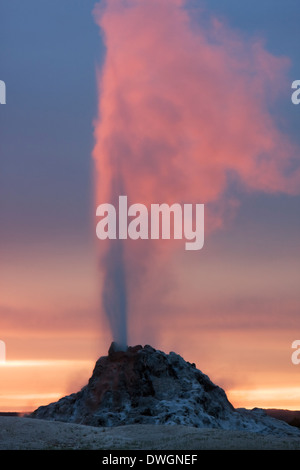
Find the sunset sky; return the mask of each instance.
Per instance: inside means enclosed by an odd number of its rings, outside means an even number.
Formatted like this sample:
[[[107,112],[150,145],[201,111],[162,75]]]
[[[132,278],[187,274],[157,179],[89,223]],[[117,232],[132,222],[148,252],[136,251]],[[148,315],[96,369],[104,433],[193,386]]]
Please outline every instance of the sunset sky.
[[[132,0],[125,9],[123,1],[99,2],[87,0],[4,0],[0,7],[0,79],[6,82],[7,104],[0,107],[0,339],[6,344],[6,362],[0,362],[0,411],[28,411],[80,389],[88,380],[98,357],[106,354],[113,336],[101,302],[103,275],[96,232],[95,205],[106,202],[113,175],[119,170],[132,202],[186,202],[207,204],[205,245],[201,251],[184,251],[184,244],[169,242],[126,245],[125,260],[128,277],[128,344],[150,344],[159,350],[177,352],[224,388],[233,406],[300,409],[300,367],[291,363],[292,342],[300,337],[300,212],[300,107],[291,103],[291,83],[300,77],[300,3],[295,0],[226,1]]]

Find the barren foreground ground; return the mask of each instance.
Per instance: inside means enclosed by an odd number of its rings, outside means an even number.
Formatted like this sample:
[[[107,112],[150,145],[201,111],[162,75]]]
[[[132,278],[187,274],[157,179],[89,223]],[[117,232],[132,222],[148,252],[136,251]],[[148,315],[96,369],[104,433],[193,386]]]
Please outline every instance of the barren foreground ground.
[[[100,428],[74,424],[47,421],[21,417],[0,416],[0,449],[10,450],[25,449],[45,450],[68,449],[85,449],[126,450],[130,449],[147,450],[189,450],[212,449],[295,449],[300,450],[300,440],[296,438],[284,438],[280,439],[269,436],[263,436],[253,433],[237,431],[227,431],[216,429],[200,429],[184,426],[132,425],[110,428]]]

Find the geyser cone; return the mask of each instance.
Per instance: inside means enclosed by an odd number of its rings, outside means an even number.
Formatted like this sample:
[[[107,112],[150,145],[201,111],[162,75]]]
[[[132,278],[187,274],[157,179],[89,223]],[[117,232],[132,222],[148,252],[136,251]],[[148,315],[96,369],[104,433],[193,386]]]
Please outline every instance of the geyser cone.
[[[250,411],[234,409],[223,390],[212,382],[209,377],[174,352],[166,354],[149,346],[128,347],[125,351],[117,351],[113,343],[109,349],[109,354],[98,359],[88,384],[77,393],[65,397],[55,403],[37,409],[31,416],[36,418],[58,420],[98,426],[112,426],[132,424],[162,424],[171,425],[178,424],[198,427],[249,430],[253,432],[260,432],[278,434],[296,433],[300,436],[299,430],[267,416],[263,410]]]

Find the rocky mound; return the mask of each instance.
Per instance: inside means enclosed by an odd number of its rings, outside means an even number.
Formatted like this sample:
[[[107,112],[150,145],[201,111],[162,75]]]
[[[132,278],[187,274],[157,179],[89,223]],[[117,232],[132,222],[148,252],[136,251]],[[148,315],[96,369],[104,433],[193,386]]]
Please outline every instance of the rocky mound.
[[[247,431],[279,435],[300,435],[300,431],[283,422],[268,416],[263,410],[257,409],[251,410],[235,409],[228,400],[224,390],[217,386],[193,364],[188,363],[180,356],[172,352],[168,355],[149,346],[128,347],[126,351],[120,351],[113,342],[107,356],[103,356],[97,361],[92,375],[87,385],[78,392],[62,398],[58,401],[38,408],[29,417],[98,426],[116,426],[128,424],[160,424],[173,425],[178,424],[204,428],[216,428]]]

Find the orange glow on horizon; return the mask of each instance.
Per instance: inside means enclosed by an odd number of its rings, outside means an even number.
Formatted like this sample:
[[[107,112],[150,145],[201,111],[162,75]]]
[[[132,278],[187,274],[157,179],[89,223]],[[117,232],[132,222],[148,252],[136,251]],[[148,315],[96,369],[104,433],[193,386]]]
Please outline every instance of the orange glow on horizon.
[[[86,384],[94,366],[94,361],[88,360],[8,360],[0,364],[0,380],[1,384],[0,401],[0,411],[30,412],[40,406],[49,404],[51,402],[56,401],[65,395],[79,391],[81,387]]]
[[[292,386],[290,387],[258,388],[254,389],[228,390],[226,395],[235,408],[246,408],[250,409],[255,408],[265,408],[263,409],[272,408],[278,409],[299,410],[299,400],[300,402],[299,393],[299,387]]]

